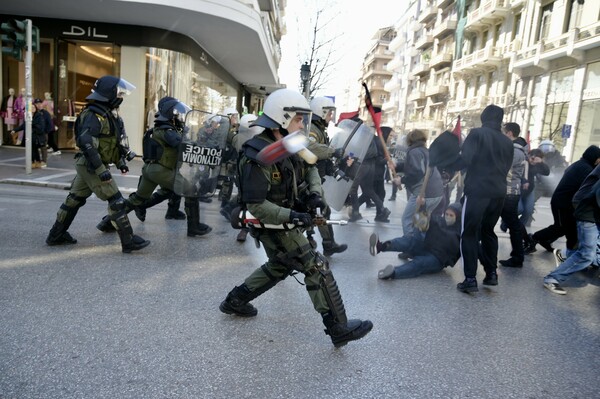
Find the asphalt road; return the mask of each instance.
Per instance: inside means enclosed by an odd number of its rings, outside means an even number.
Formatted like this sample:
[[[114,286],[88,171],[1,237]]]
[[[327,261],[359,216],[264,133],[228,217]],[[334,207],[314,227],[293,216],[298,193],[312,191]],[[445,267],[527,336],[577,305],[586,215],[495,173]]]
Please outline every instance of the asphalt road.
[[[250,240],[243,244],[235,242],[236,233],[218,213],[218,203],[202,204],[202,219],[214,228],[210,236],[188,239],[184,221],[164,220],[165,204],[149,210],[145,224],[132,217],[134,231],[153,242],[148,248],[133,254],[121,254],[118,236],[99,232],[93,227],[106,211],[106,204],[92,197],[80,211],[70,231],[79,242],[75,246],[49,247],[43,243],[67,192],[61,189],[26,185],[0,184],[0,343],[0,398],[509,398],[600,398],[600,293],[598,276],[578,275],[565,285],[569,295],[557,296],[542,287],[542,278],[553,266],[552,254],[540,250],[527,258],[524,269],[499,269],[499,285],[470,296],[457,291],[455,285],[464,278],[460,264],[436,275],[401,281],[379,281],[375,275],[387,264],[399,262],[393,253],[369,256],[368,236],[375,231],[385,240],[401,234],[400,219],[404,201],[388,202],[393,212],[391,224],[373,223],[374,210],[363,210],[364,220],[335,229],[338,241],[350,244],[349,251],[331,257],[331,265],[343,296],[349,317],[370,318],[375,326],[369,336],[336,350],[324,333],[320,316],[313,310],[305,288],[290,277],[253,302],[260,312],[256,318],[241,319],[223,314],[217,308],[229,290],[266,259]],[[539,202],[533,230],[544,226],[551,220],[546,197]],[[500,260],[508,257],[510,243],[506,234],[500,233]],[[44,173],[65,174],[69,169],[56,169]],[[335,213],[334,218],[346,218],[345,214]]]

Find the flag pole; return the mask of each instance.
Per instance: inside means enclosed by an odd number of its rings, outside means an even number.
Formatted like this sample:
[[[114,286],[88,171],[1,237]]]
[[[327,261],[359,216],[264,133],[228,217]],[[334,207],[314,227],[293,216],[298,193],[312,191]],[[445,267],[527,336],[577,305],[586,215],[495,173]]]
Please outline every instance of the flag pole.
[[[383,136],[378,118],[376,117],[371,98],[367,85],[363,81],[362,85],[366,91],[365,99],[365,103],[370,114],[373,120],[377,133],[382,145],[384,153],[384,156],[387,162],[390,173],[393,179],[396,180],[397,176],[395,168],[395,165],[392,160]],[[397,187],[401,189],[401,187],[398,181]]]

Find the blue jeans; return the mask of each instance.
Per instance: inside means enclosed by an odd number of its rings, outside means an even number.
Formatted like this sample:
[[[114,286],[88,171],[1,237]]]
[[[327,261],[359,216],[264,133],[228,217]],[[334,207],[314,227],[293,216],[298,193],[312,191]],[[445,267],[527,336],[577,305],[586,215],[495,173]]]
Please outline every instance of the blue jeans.
[[[413,254],[413,260],[401,265],[395,267],[392,279],[399,279],[412,278],[424,274],[429,274],[436,273],[443,270],[444,266],[436,257],[426,250],[422,235],[414,235],[412,236],[404,236],[391,240],[389,245],[386,251],[407,252]]]
[[[581,221],[577,221],[577,235],[579,243],[578,249],[572,254],[557,268],[544,278],[544,282],[549,282],[560,283],[564,281],[572,274],[585,269],[594,261],[596,255],[596,251],[598,236],[598,228],[595,223]]]
[[[518,211],[520,215],[520,221],[525,227],[530,226],[535,204],[535,192],[533,191],[528,194],[522,195],[519,202]]]
[[[402,215],[402,222],[403,232],[404,236],[408,236],[413,234],[416,230],[413,223],[413,216],[417,210],[416,202],[417,196],[416,194],[412,193],[408,199],[405,209]],[[425,205],[428,215],[431,215],[432,213],[439,204],[443,198],[442,196],[438,197],[430,198],[425,198]]]

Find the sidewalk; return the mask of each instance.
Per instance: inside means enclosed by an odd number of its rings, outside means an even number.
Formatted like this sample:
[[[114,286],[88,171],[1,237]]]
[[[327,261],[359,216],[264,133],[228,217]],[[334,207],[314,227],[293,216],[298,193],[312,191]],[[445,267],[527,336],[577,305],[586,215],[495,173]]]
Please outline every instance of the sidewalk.
[[[25,148],[4,145],[0,147],[0,183],[7,184],[15,184],[46,187],[68,190],[75,175],[74,160],[76,150],[61,150],[61,154],[55,156],[51,151],[48,154],[47,168],[33,169],[31,174],[26,174],[25,161]],[[127,175],[123,175],[115,168],[111,168],[111,172],[121,191],[128,193],[134,192],[137,186],[143,164],[141,158],[137,158],[127,164],[131,170]]]

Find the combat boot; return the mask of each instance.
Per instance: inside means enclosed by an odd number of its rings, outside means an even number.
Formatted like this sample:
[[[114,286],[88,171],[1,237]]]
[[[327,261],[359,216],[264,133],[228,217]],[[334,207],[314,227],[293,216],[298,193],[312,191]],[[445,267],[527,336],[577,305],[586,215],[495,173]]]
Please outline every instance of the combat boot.
[[[47,245],[52,246],[68,244],[74,244],[78,241],[72,237],[68,232],[63,223],[56,221],[50,231],[46,240]]]
[[[101,220],[96,226],[97,229],[103,232],[114,232],[117,230],[116,229],[112,224],[108,215],[105,215]]]
[[[373,323],[368,320],[351,319],[344,323],[340,322],[336,322],[332,315],[329,312],[322,315],[324,324],[326,328],[325,333],[330,336],[333,344],[336,348],[344,346],[351,341],[360,339],[369,333],[373,327]]]
[[[348,247],[347,244],[339,244],[335,242],[331,242],[333,243],[323,243],[323,254],[326,256],[331,256],[336,253],[341,253],[345,251]]]
[[[113,220],[116,226],[117,231],[121,240],[122,250],[123,253],[129,253],[142,249],[146,247],[150,244],[150,240],[146,240],[141,237],[134,234],[128,218],[126,212],[121,213],[116,215]]]
[[[225,300],[221,302],[219,308],[223,313],[236,315],[242,317],[253,317],[257,315],[258,311],[253,305],[248,302],[255,297],[244,283],[239,286],[235,286],[233,290],[229,292]]]
[[[194,198],[186,198],[185,203],[185,210],[187,218],[187,235],[190,237],[198,236],[202,236],[207,234],[212,231],[211,227],[205,224],[199,222],[199,214],[200,212],[198,200]]]
[[[244,242],[246,241],[247,233],[248,235],[248,230],[244,228],[242,228],[238,234],[236,240],[239,242]]]
[[[173,194],[168,202],[168,209],[165,215],[165,219],[184,220],[186,219],[186,214],[179,210],[181,201],[181,197],[177,195]]]

